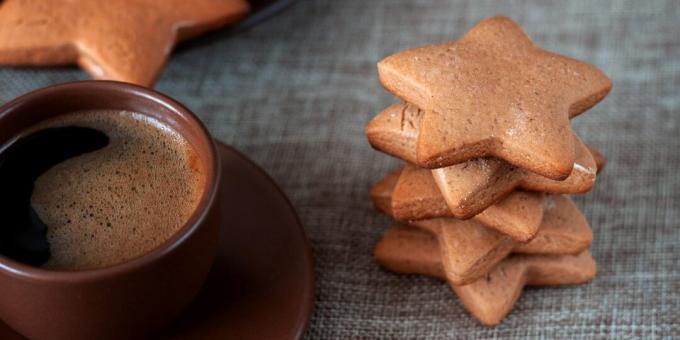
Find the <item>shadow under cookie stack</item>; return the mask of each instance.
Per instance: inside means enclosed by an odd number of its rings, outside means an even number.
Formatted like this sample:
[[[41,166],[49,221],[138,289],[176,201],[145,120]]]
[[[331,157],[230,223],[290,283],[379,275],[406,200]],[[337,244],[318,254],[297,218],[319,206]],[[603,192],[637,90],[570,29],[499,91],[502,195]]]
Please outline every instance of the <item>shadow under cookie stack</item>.
[[[537,48],[517,24],[505,17],[494,17],[482,21],[457,41],[407,50],[385,58],[377,66],[383,87],[404,101],[388,107],[370,122],[366,130],[369,141],[374,148],[403,160],[407,163],[381,180],[372,188],[371,195],[377,209],[398,221],[386,231],[374,250],[376,261],[385,268],[398,273],[421,274],[446,280],[465,308],[484,325],[496,325],[509,313],[525,286],[567,285],[590,282],[596,274],[596,265],[588,250],[593,234],[585,217],[566,195],[590,191],[605,160],[597,150],[581,141],[570,126],[570,119],[591,108],[609,93],[612,83],[601,71],[589,64]]]

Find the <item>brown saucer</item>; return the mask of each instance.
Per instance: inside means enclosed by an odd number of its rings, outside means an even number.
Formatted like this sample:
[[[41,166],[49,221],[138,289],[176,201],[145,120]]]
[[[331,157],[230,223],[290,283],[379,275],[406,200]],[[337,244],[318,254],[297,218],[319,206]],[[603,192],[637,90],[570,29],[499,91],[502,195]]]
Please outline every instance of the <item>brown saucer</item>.
[[[222,162],[223,184],[221,201],[223,226],[220,251],[206,283],[193,303],[161,338],[169,339],[302,339],[312,312],[314,296],[314,278],[312,252],[300,222],[290,202],[269,176],[260,168],[231,147],[217,143]],[[0,339],[23,339],[0,321]]]

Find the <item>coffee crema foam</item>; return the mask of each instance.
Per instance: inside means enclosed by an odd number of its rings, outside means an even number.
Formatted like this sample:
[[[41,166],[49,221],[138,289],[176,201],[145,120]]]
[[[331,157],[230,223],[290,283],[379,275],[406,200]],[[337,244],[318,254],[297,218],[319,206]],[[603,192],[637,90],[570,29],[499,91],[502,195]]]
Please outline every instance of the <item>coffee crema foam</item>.
[[[101,131],[109,137],[109,144],[104,148],[69,159],[52,167],[36,180],[31,200],[32,207],[47,226],[47,239],[50,246],[50,259],[42,266],[47,269],[80,270],[104,267],[124,262],[149,252],[173,236],[185,224],[196,209],[205,183],[204,170],[193,147],[178,133],[155,119],[141,114],[124,111],[96,110],[72,113],[42,124],[35,129],[71,126],[87,127]]]

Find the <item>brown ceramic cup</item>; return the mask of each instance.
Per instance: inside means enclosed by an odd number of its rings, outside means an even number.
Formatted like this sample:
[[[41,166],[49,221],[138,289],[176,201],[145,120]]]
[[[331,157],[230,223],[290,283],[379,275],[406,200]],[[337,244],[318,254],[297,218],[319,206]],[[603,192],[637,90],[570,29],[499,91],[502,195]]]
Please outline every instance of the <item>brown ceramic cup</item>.
[[[199,290],[207,275],[217,252],[219,236],[219,215],[218,198],[220,163],[213,140],[198,118],[179,103],[152,90],[124,83],[104,81],[84,81],[53,86],[31,92],[0,107],[0,152],[28,128],[44,120],[63,114],[79,110],[102,109],[119,109],[137,112],[151,116],[174,128],[194,146],[206,171],[205,187],[198,207],[189,220],[174,236],[155,249],[137,258],[114,266],[84,271],[52,271],[26,265],[0,255],[0,319],[20,333],[30,339],[125,339],[149,337],[172,321],[192,300]]]

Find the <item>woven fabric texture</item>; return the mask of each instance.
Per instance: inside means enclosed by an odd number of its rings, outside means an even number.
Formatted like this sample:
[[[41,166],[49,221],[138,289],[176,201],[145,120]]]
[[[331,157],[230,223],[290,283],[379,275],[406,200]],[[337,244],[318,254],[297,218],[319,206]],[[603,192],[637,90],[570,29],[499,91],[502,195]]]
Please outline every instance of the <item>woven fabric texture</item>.
[[[524,1],[304,0],[264,23],[238,34],[221,34],[191,42],[174,53],[155,88],[183,102],[203,119],[215,136],[243,151],[270,173],[290,197],[300,215],[315,250],[317,283],[316,308],[306,336],[311,339],[399,338],[416,339],[537,337],[554,338],[667,338],[680,335],[680,93],[680,1]],[[539,46],[596,64],[615,82],[612,93],[602,103],[574,120],[575,129],[585,141],[598,147],[610,160],[592,192],[574,198],[592,225],[595,237],[591,250],[598,263],[598,276],[591,284],[574,287],[527,289],[503,324],[492,328],[483,327],[462,308],[446,284],[426,277],[397,275],[383,270],[372,261],[372,248],[391,220],[373,210],[368,194],[369,187],[400,162],[371,149],[364,135],[365,124],[382,109],[396,100],[377,83],[376,61],[402,49],[456,39],[481,19],[498,14],[508,15],[520,23]],[[6,101],[25,92],[56,83],[88,77],[75,67],[59,68],[0,68],[0,101]]]

